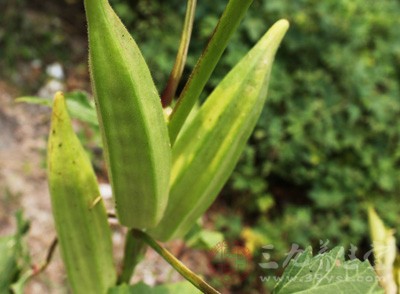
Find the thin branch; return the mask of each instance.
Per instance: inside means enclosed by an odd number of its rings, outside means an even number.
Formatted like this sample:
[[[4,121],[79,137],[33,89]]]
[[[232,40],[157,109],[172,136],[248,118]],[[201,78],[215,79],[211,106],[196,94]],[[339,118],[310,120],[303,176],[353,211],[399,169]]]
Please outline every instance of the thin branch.
[[[32,273],[29,275],[28,279],[29,279],[40,274],[40,273],[44,272],[49,265],[52,259],[53,255],[58,243],[58,241],[57,237],[55,237],[52,242],[48,250],[46,258],[44,262],[38,267],[33,269]]]
[[[58,239],[59,238],[55,237],[52,242],[48,250],[45,261],[39,266],[38,267],[34,267],[30,273],[28,274],[27,279],[30,279],[36,276],[45,271],[51,262],[54,252],[58,244]],[[109,218],[116,218],[116,214],[112,212],[107,212],[108,219]]]
[[[196,6],[196,0],[188,0],[185,18],[179,49],[176,58],[174,66],[171,72],[168,80],[167,85],[161,96],[161,100],[164,108],[170,105],[176,93],[177,88],[183,72],[187,56],[190,41],[192,32],[195,12]]]
[[[220,294],[220,293],[188,268],[180,261],[168,251],[164,248],[159,245],[154,239],[142,231],[138,230],[132,230],[133,236],[141,240],[142,240],[155,250],[158,254],[162,257],[176,270],[187,280],[191,283],[197,288],[204,293],[209,294]]]
[[[31,278],[38,275],[44,271],[46,270],[46,269],[49,265],[51,261],[55,250],[58,244],[58,239],[59,238],[55,237],[52,242],[48,250],[46,258],[44,262],[38,267],[33,269],[32,273],[30,274],[29,278]],[[112,212],[107,212],[108,219],[109,218],[116,218],[116,214]]]

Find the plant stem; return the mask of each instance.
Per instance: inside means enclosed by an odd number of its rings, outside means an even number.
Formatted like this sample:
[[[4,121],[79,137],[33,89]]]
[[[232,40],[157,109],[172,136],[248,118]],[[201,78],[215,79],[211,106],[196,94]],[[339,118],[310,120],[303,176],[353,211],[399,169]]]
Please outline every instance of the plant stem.
[[[52,259],[53,255],[58,243],[58,241],[57,237],[55,237],[52,242],[48,250],[45,261],[37,268],[32,270],[30,274],[28,275],[26,279],[28,280],[29,279],[40,274],[41,273],[46,270],[46,269],[49,265]]]
[[[214,31],[212,36],[203,52],[193,70],[187,83],[186,84],[170,117],[169,130],[171,144],[173,144],[187,117],[200,95],[211,75],[216,65],[223,53],[227,45],[230,38],[236,30],[253,0],[230,0]]]
[[[146,243],[142,240],[134,237],[131,230],[129,230],[126,236],[124,252],[123,264],[122,271],[118,279],[118,284],[126,283],[129,284],[131,278],[135,268],[137,264],[141,261],[144,256],[145,252],[147,248]]]
[[[188,268],[174,256],[168,251],[157,243],[153,238],[142,231],[134,229],[132,232],[133,236],[144,241],[146,243],[152,248],[172,266],[176,270],[187,280],[191,283],[197,288],[204,293],[209,294],[221,294],[219,292],[207,283]]]
[[[171,72],[165,89],[162,94],[161,99],[163,107],[166,107],[170,105],[176,93],[177,88],[182,75],[187,56],[187,54],[191,37],[192,31],[197,0],[188,0],[185,18],[180,44],[176,58],[174,66]]]

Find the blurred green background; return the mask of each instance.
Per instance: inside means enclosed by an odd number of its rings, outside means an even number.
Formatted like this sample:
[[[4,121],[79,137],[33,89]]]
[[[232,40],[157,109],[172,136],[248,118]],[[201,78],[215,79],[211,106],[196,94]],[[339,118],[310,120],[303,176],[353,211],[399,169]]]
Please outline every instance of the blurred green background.
[[[340,245],[349,248],[351,244],[358,246],[360,256],[370,249],[365,204],[370,201],[390,227],[400,229],[400,125],[398,121],[400,117],[400,2],[396,0],[295,0],[255,0],[239,30],[235,35],[207,86],[205,96],[273,23],[280,18],[287,18],[292,25],[279,51],[273,70],[268,101],[255,131],[233,175],[208,215],[217,230],[223,231],[227,239],[236,244],[255,248],[254,255],[261,254],[261,246],[268,244],[274,244],[273,256],[275,260],[284,259],[293,242],[302,246],[312,245],[316,248],[329,240],[329,246]],[[61,63],[66,71],[66,90],[89,89],[86,59],[86,25],[81,1],[66,0],[44,1],[13,0],[0,3],[0,79],[16,85],[22,94],[36,94],[48,77],[43,69],[55,62]],[[159,90],[163,90],[175,58],[185,11],[184,1],[112,0],[112,4],[143,51]],[[193,36],[183,80],[187,78],[218,20],[227,2],[219,0],[198,0]],[[248,279],[241,286],[255,282]]]

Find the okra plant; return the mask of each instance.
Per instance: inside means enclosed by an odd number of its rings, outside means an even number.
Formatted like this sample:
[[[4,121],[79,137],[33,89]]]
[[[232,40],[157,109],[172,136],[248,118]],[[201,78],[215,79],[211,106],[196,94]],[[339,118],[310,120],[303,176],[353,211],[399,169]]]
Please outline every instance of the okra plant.
[[[52,121],[48,147],[48,175],[53,211],[59,243],[69,282],[75,293],[105,293],[118,284],[129,282],[133,270],[146,244],[151,246],[176,268],[182,275],[203,292],[218,293],[214,289],[187,268],[162,248],[155,240],[166,241],[183,237],[213,202],[231,174],[259,117],[267,95],[268,82],[275,54],[288,26],[287,20],[279,20],[228,74],[196,112],[187,119],[228,42],[252,1],[248,0],[230,0],[209,42],[168,117],[163,110],[163,105],[168,106],[175,92],[187,51],[194,11],[195,1],[189,0],[184,32],[176,63],[161,101],[146,63],[136,43],[106,0],[84,0],[88,26],[89,52],[89,66],[99,126],[101,131],[106,162],[113,193],[116,215],[120,224],[128,229],[123,270],[117,274],[112,258],[111,232],[107,220],[108,216],[101,200],[95,175],[83,148],[73,131],[63,94],[58,92],[54,98]]]
[[[163,93],[159,95],[153,82],[151,74],[138,46],[106,0],[84,0],[88,26],[89,50],[89,66],[96,109],[87,108],[80,112],[75,101],[67,100],[61,92],[55,93],[48,146],[48,179],[57,238],[52,244],[45,263],[18,276],[21,236],[26,230],[22,224],[16,235],[9,238],[0,238],[0,245],[5,253],[0,254],[0,289],[22,293],[25,282],[46,268],[56,245],[59,244],[69,283],[74,293],[187,293],[220,293],[189,269],[158,243],[184,237],[213,202],[231,174],[259,117],[267,96],[268,83],[275,54],[288,28],[287,20],[277,21],[258,42],[226,76],[200,107],[194,107],[224,50],[253,0],[230,0],[197,64],[176,101],[172,103],[183,70],[193,23],[196,0],[188,0],[183,32],[175,64]],[[383,293],[374,270],[367,261],[352,260],[345,261],[343,248],[338,247],[329,252],[312,257],[310,247],[291,261],[273,291],[277,294],[294,293],[330,293],[339,290],[344,293]],[[96,176],[90,161],[71,124],[70,114],[99,126],[102,136],[106,165],[113,192],[115,211],[107,212],[101,198]],[[196,288],[153,289],[143,284],[129,285],[135,267],[143,257],[146,246],[150,246]],[[391,294],[398,285],[399,270],[392,271],[396,252],[392,231],[385,228],[371,207],[369,213],[373,243],[391,245],[391,251],[382,258],[376,250],[376,265],[385,265],[378,270],[378,278],[385,278],[381,284]],[[117,218],[120,225],[127,228],[123,263],[120,271],[115,266],[109,218]],[[29,97],[21,100],[43,104],[43,100]],[[162,107],[172,109],[170,114]]]

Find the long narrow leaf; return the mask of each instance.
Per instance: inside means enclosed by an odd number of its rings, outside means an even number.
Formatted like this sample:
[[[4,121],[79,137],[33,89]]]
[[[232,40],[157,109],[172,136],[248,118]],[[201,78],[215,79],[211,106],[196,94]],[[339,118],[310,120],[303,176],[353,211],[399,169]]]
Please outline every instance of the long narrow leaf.
[[[62,255],[68,278],[74,293],[106,293],[108,288],[114,285],[116,281],[116,272],[114,267],[112,251],[111,232],[109,227],[105,208],[102,202],[97,203],[93,208],[92,204],[100,195],[96,177],[87,154],[73,130],[62,93],[57,93],[54,101],[51,128],[48,145],[48,175],[53,215]]]
[[[225,49],[231,37],[236,30],[253,0],[230,0],[216,27],[208,44],[198,61],[191,75],[180,96],[177,104],[174,109],[169,122],[169,133],[172,145],[175,141],[192,108],[195,104],[211,75],[214,69]]]
[[[97,108],[108,170],[113,190],[117,213],[120,223],[128,227],[141,228],[147,228],[155,226],[161,218],[168,199],[168,182],[170,173],[171,155],[168,133],[160,100],[147,65],[137,45],[109,4],[107,0],[84,0],[88,25],[90,70]]]
[[[190,229],[198,219],[212,203],[232,172],[247,141],[252,132],[261,113],[266,97],[270,72],[276,51],[282,39],[288,28],[288,23],[285,19],[276,23],[257,44],[229,73],[205,102],[198,113],[180,136],[173,148],[173,163],[170,184],[170,198],[165,215],[159,225],[152,233],[157,239],[166,240],[176,237],[180,237]]]

